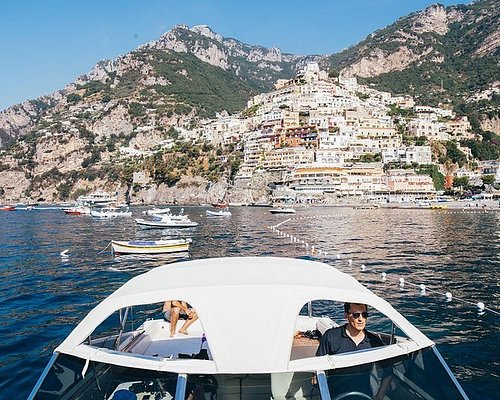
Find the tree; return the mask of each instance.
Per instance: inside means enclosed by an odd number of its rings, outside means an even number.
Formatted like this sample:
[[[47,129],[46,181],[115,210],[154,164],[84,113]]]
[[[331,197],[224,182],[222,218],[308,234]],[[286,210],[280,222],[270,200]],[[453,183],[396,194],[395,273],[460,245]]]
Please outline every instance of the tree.
[[[484,175],[481,178],[484,186],[485,185],[493,185],[495,182],[495,176],[493,175]]]
[[[458,177],[454,178],[453,183],[453,187],[457,187],[455,188],[461,187],[463,191],[464,190],[468,190],[470,187],[469,178],[466,176],[462,177]]]
[[[427,144],[428,142],[427,137],[425,136],[421,136],[416,138],[415,143],[416,146],[423,146]]]
[[[329,70],[328,75],[331,78],[338,78],[339,76],[339,72],[335,69],[333,68]]]
[[[79,94],[75,93],[72,93],[67,96],[67,102],[71,104],[74,104],[80,101],[81,100],[81,96]]]

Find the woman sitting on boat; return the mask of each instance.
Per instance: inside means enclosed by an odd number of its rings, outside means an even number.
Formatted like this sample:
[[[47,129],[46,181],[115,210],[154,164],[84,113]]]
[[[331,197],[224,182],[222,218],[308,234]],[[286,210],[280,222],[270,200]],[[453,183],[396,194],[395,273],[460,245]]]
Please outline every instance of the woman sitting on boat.
[[[174,337],[177,323],[179,319],[185,319],[184,325],[180,328],[178,332],[185,335],[188,335],[187,329],[195,322],[198,318],[196,311],[189,307],[189,306],[185,301],[173,300],[166,300],[163,306],[163,311],[165,320],[170,323],[170,337]]]

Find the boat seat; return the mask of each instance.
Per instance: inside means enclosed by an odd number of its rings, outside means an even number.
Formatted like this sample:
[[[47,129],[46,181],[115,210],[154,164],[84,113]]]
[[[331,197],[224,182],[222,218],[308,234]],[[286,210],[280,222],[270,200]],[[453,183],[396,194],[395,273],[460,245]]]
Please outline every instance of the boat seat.
[[[311,378],[314,374],[306,372],[285,372],[281,373],[271,373],[271,382],[272,400],[305,400],[309,398],[312,390]]]
[[[331,319],[327,317],[323,317],[319,319],[318,320],[316,324],[316,329],[323,335],[325,331],[329,329],[334,327],[338,327],[339,325]]]

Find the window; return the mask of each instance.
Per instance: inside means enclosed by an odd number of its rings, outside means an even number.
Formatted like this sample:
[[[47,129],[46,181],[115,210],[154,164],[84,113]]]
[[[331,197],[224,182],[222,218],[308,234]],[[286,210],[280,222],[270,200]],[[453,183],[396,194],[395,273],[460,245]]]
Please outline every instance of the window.
[[[338,396],[338,398],[362,397],[373,398],[380,390],[384,391],[386,400],[418,400],[422,399],[437,400],[451,400],[464,398],[431,347],[413,353],[409,355],[353,367],[325,371],[331,398]]]
[[[174,397],[178,374],[174,373],[143,370],[122,367],[101,363],[90,362],[85,375],[81,376],[85,366],[85,360],[71,356],[60,354],[49,371],[34,399],[39,400],[74,399],[82,400],[105,399],[112,399],[117,392],[131,392],[141,396],[140,398],[156,398],[169,399]]]

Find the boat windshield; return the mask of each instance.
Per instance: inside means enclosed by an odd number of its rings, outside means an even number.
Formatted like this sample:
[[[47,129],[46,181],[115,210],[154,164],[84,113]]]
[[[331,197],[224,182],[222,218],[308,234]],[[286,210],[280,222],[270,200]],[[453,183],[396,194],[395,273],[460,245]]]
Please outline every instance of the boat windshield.
[[[174,373],[136,369],[91,362],[86,366],[84,360],[71,356],[60,354],[48,372],[35,395],[29,399],[48,400],[78,399],[83,400],[98,399],[172,399],[176,392],[183,398],[228,400],[239,399],[251,399],[260,400],[294,398],[317,400],[325,399],[338,400],[352,400],[382,398],[386,400],[439,400],[468,399],[442,363],[438,354],[433,348],[427,348],[408,355],[373,363],[352,367],[322,371],[317,374],[308,371],[253,374],[187,374],[187,381],[185,376]]]
[[[468,399],[460,387],[448,372],[447,368],[441,361],[436,349],[427,348],[410,354],[378,362],[334,370],[325,371],[328,391],[332,400],[366,399],[379,398],[387,400],[418,400],[423,399],[438,400]]]
[[[174,398],[177,381],[177,373],[162,372],[130,368],[107,364],[91,362],[86,367],[85,360],[64,354],[60,354],[48,372],[40,387],[32,399],[39,400],[82,400],[105,399],[113,400],[122,399],[170,399]]]

